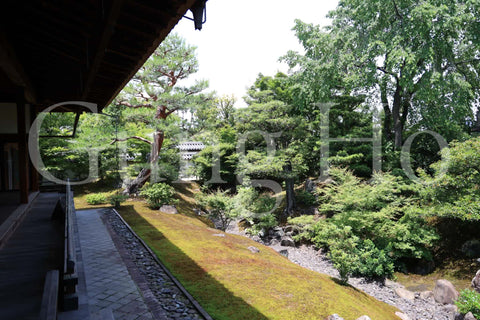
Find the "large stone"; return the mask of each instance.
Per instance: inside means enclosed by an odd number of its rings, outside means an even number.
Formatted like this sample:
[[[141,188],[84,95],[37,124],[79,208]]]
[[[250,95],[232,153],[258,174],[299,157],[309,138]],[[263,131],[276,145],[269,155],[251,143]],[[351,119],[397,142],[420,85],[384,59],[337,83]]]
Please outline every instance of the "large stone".
[[[415,299],[415,295],[414,292],[412,292],[404,288],[396,288],[395,291],[396,294],[400,297],[404,299],[412,301]]]
[[[466,314],[464,318],[464,320],[478,320],[473,316],[474,315],[470,312]]]
[[[472,280],[472,286],[474,289],[475,290],[480,293],[480,270],[478,270],[475,276]]]
[[[159,211],[161,211],[165,213],[172,214],[178,214],[178,212],[177,208],[173,205],[162,205],[159,209]]]
[[[337,314],[333,314],[333,315],[328,316],[325,320],[345,320]]]
[[[435,287],[433,292],[434,294],[435,301],[436,301],[441,304],[453,304],[456,299],[457,301],[459,294],[458,292],[450,281],[443,279],[441,279],[436,281]]]
[[[405,313],[399,312],[395,312],[395,316],[396,315],[402,320],[411,320],[410,317],[408,317]]]
[[[475,240],[471,240],[467,241],[462,245],[461,250],[466,256],[472,258],[476,258],[480,257],[480,240],[474,239]]]
[[[364,315],[360,317],[355,320],[370,320],[372,319],[368,316],[366,315]]]
[[[293,247],[295,246],[295,242],[294,241],[291,237],[287,236],[283,236],[285,237],[282,237],[281,242],[281,246],[286,246]]]

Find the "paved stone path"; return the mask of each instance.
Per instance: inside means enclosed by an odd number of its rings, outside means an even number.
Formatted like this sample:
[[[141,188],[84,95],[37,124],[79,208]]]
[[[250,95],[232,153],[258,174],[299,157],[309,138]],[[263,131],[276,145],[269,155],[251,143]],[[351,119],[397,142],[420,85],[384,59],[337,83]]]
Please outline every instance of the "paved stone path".
[[[106,228],[99,215],[100,210],[83,210],[76,212],[80,242],[82,250],[87,290],[89,305],[93,318],[101,313],[112,311],[116,320],[141,320],[154,319],[143,299],[138,288],[132,279]]]

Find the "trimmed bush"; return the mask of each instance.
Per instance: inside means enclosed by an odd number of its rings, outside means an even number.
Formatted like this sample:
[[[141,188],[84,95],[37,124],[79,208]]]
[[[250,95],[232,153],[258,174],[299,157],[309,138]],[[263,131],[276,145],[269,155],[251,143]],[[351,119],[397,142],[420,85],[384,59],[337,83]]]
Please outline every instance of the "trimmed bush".
[[[95,194],[90,194],[85,197],[86,202],[91,205],[107,204],[107,198],[105,194],[101,193],[97,193]]]
[[[163,183],[158,183],[151,185],[147,184],[141,189],[140,195],[146,199],[148,204],[150,208],[155,209],[159,209],[162,205],[173,204],[177,201],[173,199],[175,193],[175,189],[171,186],[167,184]]]
[[[116,208],[120,207],[120,204],[128,199],[128,196],[121,194],[117,194],[114,194],[108,197],[108,202],[113,206]]]

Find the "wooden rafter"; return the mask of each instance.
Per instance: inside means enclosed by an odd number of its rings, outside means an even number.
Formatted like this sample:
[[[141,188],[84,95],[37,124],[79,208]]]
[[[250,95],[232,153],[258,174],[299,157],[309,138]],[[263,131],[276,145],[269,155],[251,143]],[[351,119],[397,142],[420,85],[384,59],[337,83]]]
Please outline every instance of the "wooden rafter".
[[[97,46],[93,60],[87,74],[83,92],[82,99],[86,99],[92,88],[93,83],[98,70],[99,69],[109,43],[112,36],[118,19],[120,14],[123,1],[118,0],[113,2],[105,22],[98,46]]]
[[[194,4],[195,0],[187,0],[183,5],[178,7],[176,16],[172,16],[170,20],[166,22],[164,27],[157,26],[157,34],[155,40],[149,48],[145,48],[144,53],[141,59],[137,60],[135,67],[133,67],[131,72],[125,77],[120,86],[117,87],[117,89],[105,105],[111,104],[111,102],[141,67],[150,56],[164,39],[170,31],[175,25],[178,21],[186,12]]]
[[[13,48],[8,41],[5,35],[0,31],[0,67],[5,73],[12,81],[16,86],[24,88],[25,92],[25,97],[28,102],[36,103],[36,97],[37,99],[35,90],[30,79],[25,72]]]

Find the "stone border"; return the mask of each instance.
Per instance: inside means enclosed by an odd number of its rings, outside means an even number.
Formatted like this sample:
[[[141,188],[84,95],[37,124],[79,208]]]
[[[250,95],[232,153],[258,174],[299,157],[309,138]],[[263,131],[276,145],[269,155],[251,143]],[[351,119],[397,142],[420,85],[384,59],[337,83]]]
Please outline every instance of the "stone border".
[[[39,193],[38,191],[29,194],[28,203],[24,204],[20,204],[8,217],[0,226],[0,248],[2,248],[20,225],[33,202],[35,200]]]
[[[148,245],[140,238],[118,212],[113,208],[111,208],[112,212],[119,218],[126,227],[142,245],[145,249],[151,256],[153,259],[161,268],[165,273],[191,303],[202,317],[206,320],[214,320],[188,292],[183,286],[164,265],[158,258]]]

